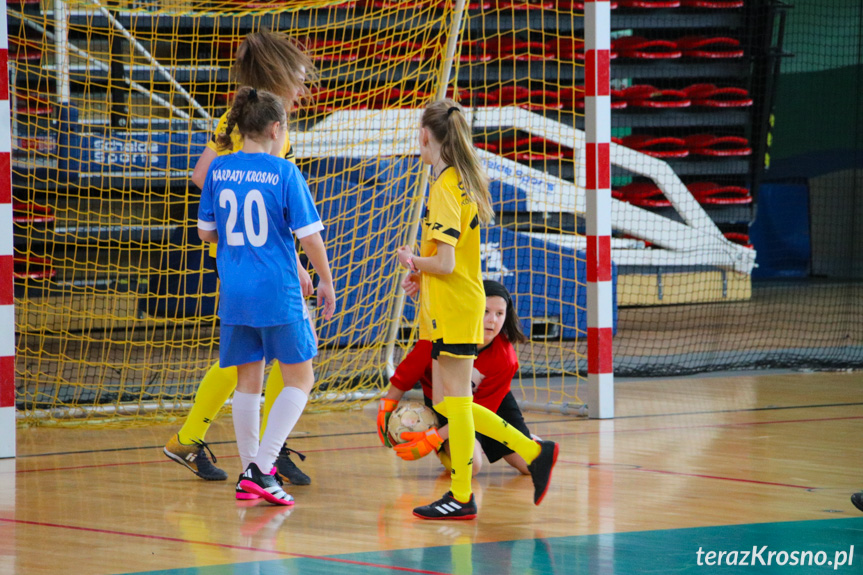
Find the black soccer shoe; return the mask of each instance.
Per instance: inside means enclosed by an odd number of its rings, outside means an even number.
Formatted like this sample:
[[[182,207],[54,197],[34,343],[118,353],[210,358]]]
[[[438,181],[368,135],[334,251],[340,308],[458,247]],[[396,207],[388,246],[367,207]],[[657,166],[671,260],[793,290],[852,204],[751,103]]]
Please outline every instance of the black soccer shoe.
[[[415,508],[412,513],[421,519],[436,520],[468,520],[475,519],[477,515],[477,507],[473,493],[468,503],[462,503],[458,501],[453,497],[452,492],[447,492],[442,498],[428,505]]]
[[[534,501],[535,505],[539,505],[542,501],[548,489],[552,473],[553,468],[558,458],[559,448],[558,444],[552,441],[544,440],[538,442],[541,448],[541,452],[532,463],[527,466],[529,470],[534,484]]]
[[[289,448],[284,443],[276,460],[276,466],[278,474],[282,480],[288,482],[293,485],[309,485],[311,481],[310,477],[300,470],[290,458],[290,454],[293,453],[300,457],[301,460],[305,460],[305,455]]]

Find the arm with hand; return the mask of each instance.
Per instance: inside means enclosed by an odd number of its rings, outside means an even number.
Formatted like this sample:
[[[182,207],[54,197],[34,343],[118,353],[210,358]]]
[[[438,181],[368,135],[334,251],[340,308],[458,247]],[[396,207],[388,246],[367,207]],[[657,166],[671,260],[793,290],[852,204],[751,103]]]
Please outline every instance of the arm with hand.
[[[393,447],[386,433],[387,425],[391,415],[406,392],[414,387],[416,383],[423,380],[431,366],[431,355],[432,343],[427,340],[419,340],[407,355],[402,358],[390,379],[390,385],[385,395],[380,401],[377,419],[377,426],[378,436],[382,444],[386,447]]]
[[[197,161],[192,173],[191,180],[199,189],[203,189],[210,166],[213,161],[218,155],[215,151],[206,146],[203,152]]]
[[[439,450],[445,439],[440,433],[437,428],[433,427],[424,432],[403,432],[400,437],[407,442],[393,446],[393,449],[399,457],[407,461],[411,461],[420,459],[431,453]],[[443,427],[448,429],[448,425]]]
[[[218,243],[218,230],[205,230],[200,228],[197,228],[199,238],[204,242],[213,243]]]
[[[297,253],[297,267],[299,280],[303,297],[308,297],[314,294],[314,286],[310,274],[303,265],[300,258],[299,253]]]
[[[319,278],[317,289],[317,306],[323,306],[323,317],[327,320],[331,319],[335,311],[336,298],[326,249],[320,232],[315,232],[299,239],[300,244],[311,262]]]
[[[397,406],[405,391],[404,391],[390,384],[388,391],[380,401],[376,421],[376,427],[379,439],[385,447],[390,448],[393,446],[389,439],[387,432],[387,427],[390,417]]]
[[[455,246],[447,243],[436,240],[437,246],[437,252],[435,255],[426,257],[414,256],[411,248],[407,246],[400,247],[397,252],[399,261],[403,266],[409,269],[413,272],[419,272],[428,273],[436,275],[447,275],[453,272],[455,268]]]

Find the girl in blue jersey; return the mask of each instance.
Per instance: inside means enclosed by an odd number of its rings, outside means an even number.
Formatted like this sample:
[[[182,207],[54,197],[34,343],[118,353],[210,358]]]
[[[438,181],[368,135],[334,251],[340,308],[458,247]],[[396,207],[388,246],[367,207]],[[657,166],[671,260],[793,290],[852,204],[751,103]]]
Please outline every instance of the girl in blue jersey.
[[[242,151],[213,159],[203,188],[198,217],[198,233],[202,240],[218,244],[217,263],[220,274],[219,316],[221,321],[220,366],[236,366],[238,381],[233,401],[233,418],[239,453],[245,470],[238,480],[237,491],[257,495],[275,504],[292,505],[293,500],[276,481],[274,463],[285,440],[300,417],[314,382],[311,359],[317,354],[316,341],[304,302],[298,274],[294,239],[295,235],[318,274],[317,299],[325,319],[330,319],[335,311],[335,295],[326,249],[320,233],[323,227],[308,187],[296,165],[278,156],[286,140],[287,118],[282,100],[268,92],[246,87],[239,89],[228,117],[226,135],[236,127],[244,139]],[[260,402],[265,364],[277,359],[286,385],[274,402],[264,436],[258,441]]]

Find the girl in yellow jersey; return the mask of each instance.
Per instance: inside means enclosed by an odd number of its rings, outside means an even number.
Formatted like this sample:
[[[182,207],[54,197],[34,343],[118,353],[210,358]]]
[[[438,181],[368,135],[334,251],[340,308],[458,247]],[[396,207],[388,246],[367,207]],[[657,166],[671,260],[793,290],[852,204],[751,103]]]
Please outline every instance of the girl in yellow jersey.
[[[421,338],[432,341],[432,382],[435,410],[448,418],[451,464],[451,489],[438,501],[414,509],[414,515],[424,519],[474,519],[478,513],[471,485],[475,430],[507,445],[525,459],[534,481],[534,501],[538,504],[545,495],[559,447],[552,441],[536,442],[510,426],[493,412],[473,402],[471,376],[478,345],[483,344],[483,313],[485,300],[480,261],[480,225],[489,223],[493,217],[487,179],[473,146],[471,129],[461,107],[450,99],[431,103],[424,111],[419,132],[419,143],[422,160],[431,167],[431,186],[424,216],[419,257],[407,245],[398,249],[399,262],[413,272],[401,283],[407,295],[421,294],[419,317]],[[441,446],[440,438],[433,428],[423,438],[407,437],[412,442],[405,447],[417,450],[417,457]],[[385,411],[395,407],[383,402],[380,409]]]
[[[240,86],[249,86],[276,94],[282,99],[288,114],[309,92],[306,86],[317,82],[317,74],[313,62],[293,40],[284,35],[266,31],[248,34],[239,46],[231,72],[232,79]],[[226,480],[227,473],[213,465],[208,458],[205,449],[209,450],[204,438],[209,426],[223,405],[235,390],[237,383],[236,367],[222,368],[217,361],[205,375],[197,391],[194,404],[182,428],[165,444],[164,453],[171,459],[183,465],[205,480]],[[218,156],[242,150],[244,140],[235,126],[230,126],[231,147],[226,149],[217,145],[217,137],[228,129],[227,111],[220,119],[212,138],[195,165],[191,179],[198,188],[202,190],[211,163]],[[282,479],[296,485],[307,485],[311,480],[290,459],[291,450],[284,445],[275,464]],[[261,433],[266,427],[269,411],[284,386],[281,371],[276,364],[271,371],[267,381]],[[310,296],[313,292],[312,278],[298,260],[298,271],[303,296]],[[290,161],[295,159],[290,141],[287,137],[279,155]],[[259,409],[259,405],[239,405],[235,401],[233,411]],[[210,255],[215,258],[215,244],[211,244]]]

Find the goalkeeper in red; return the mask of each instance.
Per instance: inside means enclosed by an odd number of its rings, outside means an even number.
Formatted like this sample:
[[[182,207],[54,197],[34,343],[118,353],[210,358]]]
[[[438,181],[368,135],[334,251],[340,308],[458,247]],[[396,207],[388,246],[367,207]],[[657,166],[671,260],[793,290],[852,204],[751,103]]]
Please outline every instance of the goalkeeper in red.
[[[485,280],[483,284],[486,296],[486,302],[483,321],[483,343],[478,348],[478,354],[473,366],[472,387],[474,402],[495,413],[526,437],[532,437],[517,403],[511,391],[511,382],[519,367],[518,359],[513,344],[528,341],[521,329],[520,322],[507,289],[497,281]],[[432,408],[431,355],[432,342],[421,339],[403,359],[390,379],[391,385],[384,398],[385,408],[394,407],[406,392],[412,389],[417,382],[421,383],[426,405]],[[450,468],[447,440],[449,433],[447,420],[438,414],[438,428],[428,433],[410,433],[410,442],[394,446],[396,453],[405,460],[414,460],[425,456],[438,446],[436,452],[445,468]],[[477,475],[483,462],[480,454],[484,453],[490,463],[503,459],[522,474],[530,474],[527,464],[521,456],[505,445],[489,437],[478,433],[474,451],[473,474]],[[389,411],[381,411],[379,436],[384,445],[391,447],[384,429]]]

